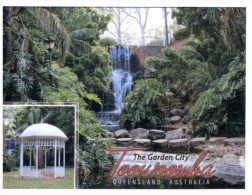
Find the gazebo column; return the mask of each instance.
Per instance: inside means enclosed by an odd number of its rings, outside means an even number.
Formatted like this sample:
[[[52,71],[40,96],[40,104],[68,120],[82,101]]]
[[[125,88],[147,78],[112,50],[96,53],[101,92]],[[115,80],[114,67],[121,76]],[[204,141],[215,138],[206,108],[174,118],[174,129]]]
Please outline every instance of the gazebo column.
[[[64,175],[63,175],[65,178],[65,143],[64,141],[63,150],[63,165]]]
[[[54,178],[56,178],[56,157],[57,153],[56,152],[57,145],[57,141],[55,138],[54,143]]]
[[[38,141],[36,141],[36,178],[38,178]]]
[[[30,154],[29,165],[31,169],[31,146],[30,148]]]
[[[60,175],[61,171],[60,164],[60,148],[59,146],[58,153],[58,168],[59,166],[58,171],[58,176],[61,177],[61,173]]]
[[[23,177],[23,139],[21,140],[20,153],[20,176]]]
[[[47,149],[45,149],[45,176],[46,174],[46,163],[47,153]]]

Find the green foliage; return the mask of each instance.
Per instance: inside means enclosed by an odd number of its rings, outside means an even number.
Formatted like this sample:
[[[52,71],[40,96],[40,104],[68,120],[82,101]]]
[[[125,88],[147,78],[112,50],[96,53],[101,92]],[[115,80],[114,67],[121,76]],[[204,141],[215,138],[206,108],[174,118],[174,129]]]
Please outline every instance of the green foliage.
[[[185,60],[171,49],[167,47],[162,50],[163,54],[166,58],[150,57],[146,58],[145,62],[146,64],[147,65],[151,67],[150,70],[156,78],[157,77],[162,83],[166,84],[166,82],[170,79],[174,82],[179,81],[179,80],[183,81],[185,80],[185,76],[189,68],[187,61]]]
[[[110,57],[108,52],[103,49],[104,48],[97,46],[99,47],[94,47],[90,53],[86,53],[81,56],[82,57],[77,57],[72,54],[70,54],[67,58],[67,66],[72,67],[73,72],[75,72],[81,82],[87,87],[88,91],[98,93],[106,92],[108,91],[111,80],[111,78],[107,76],[112,72],[112,68],[110,65]]]
[[[125,126],[129,128],[133,128],[137,126],[145,127],[149,127],[154,126],[163,122],[164,113],[162,109],[165,109],[163,105],[168,105],[171,103],[173,94],[168,90],[156,79],[149,79],[145,80],[137,80],[133,90],[125,99],[126,105],[123,109],[120,115],[120,126]]]
[[[245,106],[245,64],[236,59],[231,65],[228,73],[223,75],[220,79],[217,80],[212,83],[210,88],[201,94],[199,98],[190,112],[190,116],[195,135],[207,136],[207,137],[215,135],[235,136],[244,133],[245,127],[245,112],[244,114]]]
[[[103,38],[99,40],[100,46],[105,47],[118,45],[117,41],[115,39],[108,37],[104,38]]]
[[[180,40],[185,39],[189,37],[190,33],[187,28],[183,28],[181,29],[180,29],[176,31],[175,31],[173,35],[174,35],[174,39],[176,40]]]
[[[12,154],[8,154],[7,149],[5,148],[3,148],[3,172],[15,171],[19,164],[19,157],[18,153],[19,154],[18,150],[16,150],[12,149]]]

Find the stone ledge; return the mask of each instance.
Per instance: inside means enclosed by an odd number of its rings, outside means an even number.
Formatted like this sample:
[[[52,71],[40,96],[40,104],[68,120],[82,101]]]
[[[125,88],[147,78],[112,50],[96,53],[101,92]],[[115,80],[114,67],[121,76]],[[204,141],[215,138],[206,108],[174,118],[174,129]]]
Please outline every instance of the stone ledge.
[[[245,138],[239,137],[236,137],[232,138],[228,138],[224,140],[223,141],[225,146],[229,146],[227,145],[232,146],[244,146],[245,144]]]

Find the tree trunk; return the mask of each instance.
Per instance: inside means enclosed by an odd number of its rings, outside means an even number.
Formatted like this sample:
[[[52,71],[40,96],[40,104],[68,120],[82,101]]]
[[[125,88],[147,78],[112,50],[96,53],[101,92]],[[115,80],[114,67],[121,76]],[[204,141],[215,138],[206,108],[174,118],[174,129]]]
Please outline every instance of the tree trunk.
[[[12,50],[11,35],[11,29],[12,28],[8,27],[6,32],[5,33],[5,42],[6,40],[5,49],[4,64],[6,64],[10,62],[11,62],[12,58]]]
[[[168,36],[168,29],[167,16],[166,8],[164,8],[164,12],[165,22],[165,36],[166,34],[165,41],[165,46],[167,47],[169,45]]]

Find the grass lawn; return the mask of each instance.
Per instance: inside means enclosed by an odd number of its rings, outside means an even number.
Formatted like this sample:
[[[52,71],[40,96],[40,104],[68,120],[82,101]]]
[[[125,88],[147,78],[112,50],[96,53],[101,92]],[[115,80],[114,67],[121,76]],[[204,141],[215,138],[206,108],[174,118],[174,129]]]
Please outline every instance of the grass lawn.
[[[6,189],[73,189],[74,187],[74,169],[72,168],[66,168],[65,173],[65,178],[59,179],[41,179],[15,178],[11,176],[14,175],[19,175],[19,171],[10,172],[6,173],[3,174],[3,188]]]

